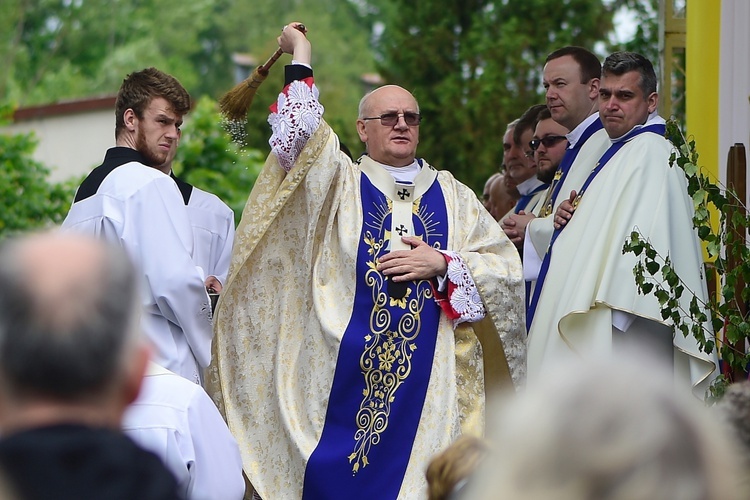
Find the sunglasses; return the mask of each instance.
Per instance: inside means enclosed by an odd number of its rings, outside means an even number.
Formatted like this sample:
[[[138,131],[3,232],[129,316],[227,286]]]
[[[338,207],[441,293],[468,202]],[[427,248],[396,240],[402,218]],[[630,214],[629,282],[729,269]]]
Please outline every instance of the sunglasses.
[[[409,126],[419,126],[422,116],[418,113],[410,112],[399,113],[391,112],[389,113],[385,113],[376,117],[365,117],[361,119],[365,121],[379,119],[381,124],[382,125],[391,127],[396,125],[400,116],[403,116],[405,123]]]
[[[541,139],[534,139],[528,143],[532,151],[536,151],[541,143],[543,145],[547,148],[551,147],[563,140],[567,140],[567,136],[555,135],[551,135],[545,137]]]

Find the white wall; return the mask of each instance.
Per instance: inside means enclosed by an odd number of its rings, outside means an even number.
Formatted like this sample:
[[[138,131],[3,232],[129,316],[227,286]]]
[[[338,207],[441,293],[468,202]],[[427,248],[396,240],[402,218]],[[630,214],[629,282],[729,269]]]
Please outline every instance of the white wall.
[[[726,182],[726,173],[727,153],[730,147],[736,143],[744,144],[747,152],[750,139],[750,29],[750,2],[746,0],[721,0],[721,33],[719,95],[719,161],[722,184]]]
[[[114,107],[110,108],[78,112],[66,114],[43,116],[28,119],[0,128],[1,134],[12,134],[33,132],[38,141],[38,145],[34,154],[34,159],[44,164],[51,171],[49,180],[56,183],[74,176],[82,176],[101,163],[107,149],[115,145],[114,132]]]

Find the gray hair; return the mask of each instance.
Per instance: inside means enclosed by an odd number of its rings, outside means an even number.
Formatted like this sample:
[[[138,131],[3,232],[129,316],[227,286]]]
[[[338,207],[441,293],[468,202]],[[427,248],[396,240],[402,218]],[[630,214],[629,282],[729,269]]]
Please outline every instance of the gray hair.
[[[715,408],[719,415],[719,419],[736,439],[741,448],[745,468],[750,467],[750,381],[746,381],[737,382],[730,385],[721,400],[716,404]]]
[[[138,275],[124,250],[93,239],[86,244],[96,245],[97,256],[75,280],[70,273],[65,274],[53,292],[41,289],[39,280],[28,279],[35,262],[23,255],[29,246],[29,237],[19,237],[0,243],[0,374],[5,390],[14,398],[49,398],[69,401],[83,399],[101,394],[118,381],[139,339],[138,319],[140,303],[138,299]],[[66,238],[87,238],[61,233],[37,236],[44,244]],[[53,245],[48,256],[55,270],[69,266],[64,257],[55,255]]]
[[[721,500],[747,497],[736,489],[738,473],[733,463],[731,445],[700,402],[688,394],[690,390],[674,383],[671,373],[662,373],[663,368],[649,361],[646,354],[624,363],[620,357],[590,362],[580,359],[550,367],[550,375],[497,409],[498,417],[487,422],[496,454],[487,460],[488,467],[476,479],[477,495],[470,498],[486,499],[505,498],[576,500],[643,500],[657,498],[679,498],[685,500]]]
[[[644,94],[644,99],[648,99],[648,96],[657,91],[657,78],[652,64],[647,58],[640,54],[633,52],[614,52],[605,59],[602,68],[602,76],[611,75],[619,76],[632,71],[637,71],[640,76],[639,86]]]
[[[400,87],[396,85],[384,85],[366,93],[361,99],[358,106],[358,119],[365,118],[365,112],[369,98],[371,95],[381,89],[388,87]],[[418,114],[420,112],[419,108],[419,104],[416,98],[412,95],[416,104],[417,109],[416,110]]]

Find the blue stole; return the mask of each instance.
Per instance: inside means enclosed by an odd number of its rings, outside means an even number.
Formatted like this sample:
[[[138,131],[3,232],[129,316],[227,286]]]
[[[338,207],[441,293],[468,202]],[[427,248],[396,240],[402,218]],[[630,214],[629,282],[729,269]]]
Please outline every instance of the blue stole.
[[[578,193],[573,206],[577,206],[589,185],[608,162],[625,144],[638,135],[649,132],[658,134],[664,136],[666,132],[666,127],[662,124],[654,124],[632,131],[619,141],[611,145],[597,163],[595,167],[591,172]],[[543,286],[549,268],[553,246],[556,240],[567,225],[554,230],[549,246],[542,262],[535,289],[528,308],[526,322],[527,320],[527,332],[530,330]]]
[[[401,487],[420,419],[431,372],[441,311],[435,300],[429,280],[409,282],[404,298],[395,299],[388,295],[388,281],[375,267],[376,259],[387,253],[390,239],[392,201],[362,173],[360,191],[363,213],[363,222],[358,246],[355,296],[352,316],[342,338],[321,437],[306,466],[303,490],[303,499],[395,499]],[[435,178],[427,191],[412,204],[413,233],[435,248],[446,249],[448,226],[444,195]]]
[[[517,214],[522,210],[524,210],[534,195],[541,191],[545,190],[549,188],[549,184],[542,184],[533,190],[529,193],[525,195],[521,196],[514,209],[514,213]]]
[[[603,122],[598,118],[586,128],[577,142],[572,148],[567,149],[556,172],[555,177],[551,185],[550,190],[551,194],[548,198],[548,202],[543,208],[542,217],[551,214],[554,208],[556,199],[567,175],[580,150],[587,140],[596,132],[603,128]]]

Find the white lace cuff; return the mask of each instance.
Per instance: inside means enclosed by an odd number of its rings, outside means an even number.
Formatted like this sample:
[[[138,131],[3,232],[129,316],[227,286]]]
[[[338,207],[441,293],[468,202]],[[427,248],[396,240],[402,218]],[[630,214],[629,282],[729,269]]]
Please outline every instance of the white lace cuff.
[[[454,320],[454,327],[463,322],[475,322],[484,318],[486,314],[486,310],[483,304],[474,281],[465,262],[458,253],[450,251],[442,251],[450,258],[447,269],[446,276],[455,287],[449,287],[449,302],[452,309],[456,312],[459,317]]]
[[[277,156],[279,163],[286,172],[290,171],[307,142],[319,125],[324,111],[323,106],[318,102],[319,92],[315,85],[310,86],[305,81],[295,80],[278,96],[276,111],[271,113],[268,118],[272,131],[272,135],[269,141],[272,153]]]

